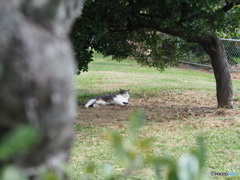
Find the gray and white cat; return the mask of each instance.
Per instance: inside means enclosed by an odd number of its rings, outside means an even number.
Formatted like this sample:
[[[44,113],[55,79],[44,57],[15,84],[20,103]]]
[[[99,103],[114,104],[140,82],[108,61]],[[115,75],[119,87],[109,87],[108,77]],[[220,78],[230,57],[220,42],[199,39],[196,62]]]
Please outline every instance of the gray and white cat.
[[[119,105],[123,106],[125,105],[132,104],[132,103],[128,101],[130,94],[129,95],[130,90],[127,90],[119,89],[120,91],[118,95],[113,94],[109,94],[100,96],[94,97],[89,100],[85,106],[87,109],[89,106],[98,107],[101,105]]]

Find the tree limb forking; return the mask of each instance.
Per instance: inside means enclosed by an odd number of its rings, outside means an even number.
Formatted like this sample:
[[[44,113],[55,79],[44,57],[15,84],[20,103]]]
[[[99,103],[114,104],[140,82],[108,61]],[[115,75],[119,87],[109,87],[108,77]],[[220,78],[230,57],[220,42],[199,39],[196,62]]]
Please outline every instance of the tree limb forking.
[[[139,15],[146,17],[153,18],[153,16],[149,14],[143,13],[139,13]]]
[[[236,5],[239,5],[240,3],[240,1],[238,0],[237,0],[233,2],[225,1],[226,5],[225,3],[224,8],[223,6],[221,10],[223,10],[225,12],[229,11],[231,9]]]

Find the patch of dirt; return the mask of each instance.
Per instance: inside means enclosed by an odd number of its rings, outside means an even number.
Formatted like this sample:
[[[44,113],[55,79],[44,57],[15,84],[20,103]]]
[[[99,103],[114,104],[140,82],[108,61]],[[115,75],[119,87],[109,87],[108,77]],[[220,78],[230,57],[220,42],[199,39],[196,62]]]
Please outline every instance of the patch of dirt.
[[[142,109],[145,113],[147,117],[147,122],[155,122],[162,123],[176,121],[176,120],[187,121],[190,119],[202,119],[201,123],[203,123],[210,127],[229,126],[233,123],[240,124],[240,119],[235,117],[240,115],[240,108],[230,109],[217,109],[216,99],[213,94],[196,92],[197,91],[185,91],[183,92],[162,92],[156,97],[149,97],[145,96],[137,98],[130,98],[130,100],[134,105],[132,106],[130,105],[126,107],[116,106],[101,106],[98,108],[90,108],[86,109],[83,105],[78,107],[78,115],[76,123],[85,126],[106,126],[122,128],[126,123],[128,117],[131,112],[135,109]],[[239,107],[239,103],[234,105]],[[224,121],[230,119],[232,121]]]

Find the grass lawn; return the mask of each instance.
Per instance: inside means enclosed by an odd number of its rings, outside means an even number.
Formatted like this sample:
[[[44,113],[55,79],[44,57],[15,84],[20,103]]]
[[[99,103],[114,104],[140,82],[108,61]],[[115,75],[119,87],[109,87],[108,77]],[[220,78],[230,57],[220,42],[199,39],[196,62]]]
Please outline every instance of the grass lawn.
[[[79,103],[77,120],[75,124],[75,136],[70,163],[70,179],[75,180],[84,179],[84,172],[93,170],[91,179],[101,179],[101,173],[106,163],[111,163],[115,175],[115,179],[155,179],[153,168],[149,167],[139,170],[137,169],[130,173],[127,178],[124,163],[116,157],[111,146],[109,134],[113,131],[117,131],[125,137],[127,136],[128,124],[128,115],[135,109],[140,109],[146,113],[146,124],[139,132],[139,139],[146,140],[150,143],[146,154],[157,157],[170,156],[177,160],[180,155],[189,151],[196,146],[196,139],[197,135],[203,135],[206,143],[207,153],[206,171],[210,174],[210,172],[237,172],[239,175],[234,177],[210,177],[210,179],[240,179],[240,117],[239,101],[235,101],[235,108],[230,110],[216,108],[215,83],[214,77],[212,73],[181,68],[168,68],[162,72],[152,68],[139,66],[135,61],[125,60],[120,63],[110,60],[110,58],[103,58],[99,55],[95,55],[95,61],[89,64],[89,72],[85,72],[76,77],[76,90]],[[131,96],[130,100],[135,105],[127,108],[107,106],[109,107],[91,108],[87,109],[83,108],[84,103],[92,96],[117,92],[119,88],[126,89],[131,89]],[[239,100],[240,94],[238,87],[240,87],[240,81],[236,79],[233,82],[235,100]],[[166,173],[163,167],[163,178]]]

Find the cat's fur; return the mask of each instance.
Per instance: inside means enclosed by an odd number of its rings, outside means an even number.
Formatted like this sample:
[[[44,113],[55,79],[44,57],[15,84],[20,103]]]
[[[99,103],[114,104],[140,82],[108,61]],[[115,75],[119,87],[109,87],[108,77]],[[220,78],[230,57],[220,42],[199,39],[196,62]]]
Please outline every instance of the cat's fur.
[[[94,97],[89,100],[85,106],[87,108],[91,106],[95,107],[99,107],[101,105],[110,105],[108,104],[115,105],[119,105],[123,106],[125,105],[132,104],[132,103],[128,101],[130,94],[129,95],[130,90],[126,90],[120,89],[120,91],[118,95],[114,94],[110,94]]]

